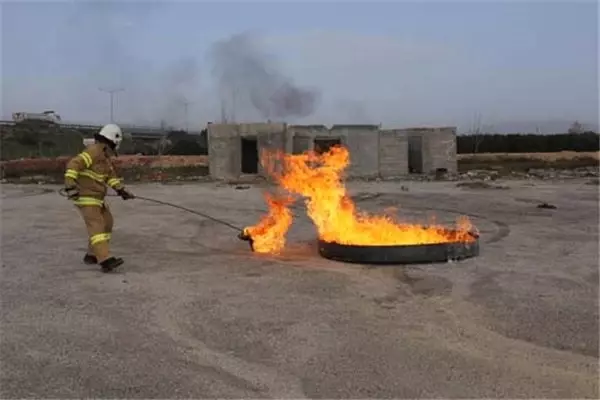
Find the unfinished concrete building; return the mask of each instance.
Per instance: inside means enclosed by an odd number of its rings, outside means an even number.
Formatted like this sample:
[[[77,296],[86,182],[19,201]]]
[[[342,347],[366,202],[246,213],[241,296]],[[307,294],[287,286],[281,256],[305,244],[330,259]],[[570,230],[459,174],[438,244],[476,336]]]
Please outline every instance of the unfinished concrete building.
[[[337,144],[345,146],[350,151],[350,164],[346,175],[351,178],[389,178],[405,176],[410,173],[432,173],[438,171],[457,173],[456,144],[456,127],[430,128],[382,129],[380,125],[333,125],[330,129],[323,125],[289,125],[282,123],[253,123],[251,124],[208,124],[209,172],[214,179],[230,180],[253,174],[265,176],[260,159],[260,149],[279,149],[287,153],[298,154],[310,150],[322,152]]]

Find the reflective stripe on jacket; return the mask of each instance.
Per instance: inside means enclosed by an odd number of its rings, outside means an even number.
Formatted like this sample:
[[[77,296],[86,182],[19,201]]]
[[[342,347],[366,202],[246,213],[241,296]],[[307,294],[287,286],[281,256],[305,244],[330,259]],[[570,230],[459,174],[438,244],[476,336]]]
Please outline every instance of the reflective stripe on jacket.
[[[74,204],[80,206],[97,206],[101,207],[104,206],[104,201],[97,198],[85,196],[86,197],[81,196],[74,200]]]
[[[106,144],[100,143],[95,143],[88,146],[80,153],[71,159],[67,164],[65,174],[65,186],[78,186],[80,196],[78,200],[74,200],[76,205],[103,205],[103,200],[107,192],[107,185],[116,190],[122,189],[123,185],[121,181],[117,176],[112,160],[114,153]]]

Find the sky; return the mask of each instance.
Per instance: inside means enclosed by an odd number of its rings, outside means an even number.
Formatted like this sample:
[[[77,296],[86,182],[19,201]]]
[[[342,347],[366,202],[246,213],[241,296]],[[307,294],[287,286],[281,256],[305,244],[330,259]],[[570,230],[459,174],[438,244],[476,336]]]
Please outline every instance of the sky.
[[[100,124],[109,122],[110,102],[106,89],[124,89],[115,94],[114,113],[117,123],[157,125],[162,121],[177,127],[200,127],[208,121],[218,121],[223,114],[239,123],[272,119],[295,123],[372,123],[390,127],[450,125],[466,131],[477,120],[490,128],[505,122],[562,120],[598,123],[598,1],[400,1],[390,2],[242,1],[234,2],[172,1],[156,2],[123,0],[115,2],[70,1],[11,1],[1,4],[2,40],[1,45],[2,119],[11,119],[11,112],[55,110],[66,121]]]

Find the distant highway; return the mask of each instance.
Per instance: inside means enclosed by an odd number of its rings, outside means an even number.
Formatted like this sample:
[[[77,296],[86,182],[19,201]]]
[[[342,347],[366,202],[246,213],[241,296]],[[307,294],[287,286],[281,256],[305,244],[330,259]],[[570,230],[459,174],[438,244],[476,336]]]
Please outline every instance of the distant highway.
[[[164,129],[152,127],[144,127],[136,126],[120,125],[124,132],[131,134],[131,136],[137,139],[156,140],[165,135],[167,133]],[[56,125],[62,128],[78,130],[100,130],[102,126],[100,125],[74,124],[69,124],[61,123]],[[13,121],[8,121],[0,121],[0,126],[13,126],[17,124]],[[200,134],[200,132],[188,132],[191,134]]]

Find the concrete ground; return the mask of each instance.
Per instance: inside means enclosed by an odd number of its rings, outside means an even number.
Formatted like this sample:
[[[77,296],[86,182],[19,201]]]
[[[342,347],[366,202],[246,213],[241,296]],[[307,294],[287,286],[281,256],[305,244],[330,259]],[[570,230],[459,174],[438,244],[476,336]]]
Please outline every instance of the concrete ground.
[[[463,262],[409,267],[370,267],[333,262],[318,257],[314,244],[315,231],[300,209],[285,253],[277,257],[252,255],[247,243],[238,241],[235,231],[179,210],[138,200],[110,199],[116,222],[112,249],[127,260],[118,273],[105,274],[80,262],[87,243],[83,224],[74,208],[54,191],[57,187],[2,185],[1,351],[0,398],[390,398],[419,397],[498,398],[598,398],[598,187],[579,182],[504,182],[505,188],[458,188],[456,182],[350,183],[361,209],[379,211],[394,207],[409,220],[426,220],[434,211],[439,221],[450,221],[462,213],[469,214],[481,232],[481,256]],[[205,183],[184,185],[132,185],[133,192],[196,209],[244,226],[257,222],[263,206],[260,187],[245,190]],[[558,209],[538,209],[538,202],[550,202]]]

